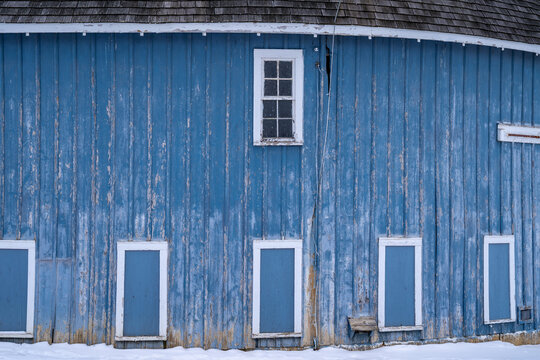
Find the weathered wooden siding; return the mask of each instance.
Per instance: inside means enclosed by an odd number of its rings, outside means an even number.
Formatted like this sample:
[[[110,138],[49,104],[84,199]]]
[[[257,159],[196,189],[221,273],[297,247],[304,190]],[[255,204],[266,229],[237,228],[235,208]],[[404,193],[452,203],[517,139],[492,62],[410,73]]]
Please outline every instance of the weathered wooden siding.
[[[377,237],[382,236],[423,236],[423,332],[375,334],[372,341],[433,339],[539,329],[540,317],[540,145],[497,143],[496,123],[540,124],[540,58],[533,54],[482,47],[391,39],[336,37],[331,75],[332,89],[329,97],[326,56],[332,45],[332,37],[189,34],[133,35],[1,35],[0,40],[0,170],[1,238],[37,239],[36,341],[112,342],[114,337],[116,240],[168,240],[169,248],[168,345],[238,348],[265,346],[362,343],[369,337],[350,333],[346,317],[377,314]],[[252,239],[302,238],[304,242],[303,339],[297,340],[251,340]],[[304,145],[300,147],[252,147],[252,60],[254,48],[304,48],[305,74]],[[486,234],[516,234],[516,305],[534,305],[534,324],[483,325],[482,237]]]

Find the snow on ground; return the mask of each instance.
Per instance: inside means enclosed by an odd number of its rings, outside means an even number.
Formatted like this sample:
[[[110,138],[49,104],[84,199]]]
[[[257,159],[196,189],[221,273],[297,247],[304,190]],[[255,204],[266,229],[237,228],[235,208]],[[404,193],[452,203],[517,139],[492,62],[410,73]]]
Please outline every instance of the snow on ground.
[[[51,346],[46,343],[28,344],[21,345],[10,343],[0,343],[0,359],[19,360],[47,360],[51,359],[90,360],[98,359],[117,360],[215,360],[241,360],[246,359],[267,360],[301,360],[310,359],[346,360],[351,359],[368,360],[388,360],[393,359],[416,360],[441,359],[464,360],[500,360],[504,359],[535,360],[540,360],[540,345],[533,345],[515,346],[511,344],[497,341],[481,343],[454,343],[427,345],[401,345],[389,346],[367,351],[351,351],[335,348],[324,348],[318,351],[309,350],[295,351],[260,350],[250,351],[228,350],[230,351],[174,348],[163,350],[125,350],[115,349],[111,346],[101,345],[88,346],[79,344],[72,345],[64,344],[55,344]]]

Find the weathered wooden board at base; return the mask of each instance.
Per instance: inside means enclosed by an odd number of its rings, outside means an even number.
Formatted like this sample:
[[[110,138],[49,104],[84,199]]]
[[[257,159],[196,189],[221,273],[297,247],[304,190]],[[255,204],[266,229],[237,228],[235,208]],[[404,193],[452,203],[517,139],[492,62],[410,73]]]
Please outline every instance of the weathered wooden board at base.
[[[394,341],[429,341],[449,337],[459,338],[540,329],[540,146],[503,143],[496,140],[496,127],[499,122],[540,126],[540,58],[527,53],[478,46],[383,38],[248,34],[88,34],[0,35],[0,239],[36,239],[36,288],[34,341],[85,343],[113,343],[116,311],[116,243],[121,240],[169,242],[167,342],[116,342],[122,348],[192,346],[211,348],[302,347],[325,345],[356,345]],[[303,49],[304,66],[304,142],[303,146],[253,147],[253,50],[263,48]],[[253,340],[252,329],[253,239],[302,239],[302,338]],[[423,331],[362,334],[351,332],[347,319],[378,316],[378,238],[382,236],[422,236],[422,305]],[[484,325],[483,237],[501,234],[515,234],[517,306],[533,306],[533,323]]]

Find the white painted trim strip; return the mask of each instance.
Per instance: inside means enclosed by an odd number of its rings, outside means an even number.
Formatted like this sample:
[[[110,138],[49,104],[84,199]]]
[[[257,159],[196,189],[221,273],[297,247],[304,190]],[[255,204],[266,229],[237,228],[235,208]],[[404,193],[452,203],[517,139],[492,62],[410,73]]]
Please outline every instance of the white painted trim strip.
[[[380,332],[403,331],[414,331],[423,330],[422,319],[422,238],[411,238],[401,237],[387,238],[381,237],[379,240],[379,248],[378,255],[379,257],[378,268],[378,327]],[[415,288],[414,292],[415,298],[415,326],[389,327],[385,326],[385,280],[386,246],[414,246],[415,283]]]
[[[267,338],[290,337],[301,337],[302,333],[302,250],[303,242],[300,238],[295,240],[253,240],[253,292],[252,325],[252,338]],[[294,333],[260,333],[260,257],[261,249],[290,249],[294,249]]]
[[[0,33],[181,33],[185,32],[192,33],[251,33],[332,35],[382,37],[388,37],[421,40],[429,40],[488,46],[499,48],[518,50],[540,54],[540,45],[496,39],[492,38],[441,32],[363,26],[347,25],[329,25],[278,23],[232,23],[177,23],[155,24],[119,23],[54,23],[38,24],[4,23],[0,24]]]
[[[16,249],[27,250],[28,257],[27,286],[27,305],[26,328],[26,332],[18,331],[6,331],[0,332],[0,338],[33,338],[35,295],[35,240],[0,240],[0,249]]]
[[[484,247],[483,245],[484,254],[484,324],[492,324],[512,322],[516,322],[516,310],[515,287],[515,254],[514,256],[515,247],[514,243],[515,241],[513,235],[493,235],[489,236],[487,234],[484,238]],[[509,287],[510,295],[510,319],[502,319],[492,320],[490,319],[489,288],[489,244],[509,244]]]
[[[540,144],[540,126],[530,126],[516,125],[498,123],[498,141],[505,142],[527,143],[534,144]]]
[[[154,341],[166,339],[167,323],[167,307],[168,301],[167,297],[168,255],[168,243],[165,241],[117,241],[117,281],[116,306],[115,341]],[[159,251],[159,308],[159,336],[140,336],[128,337],[123,335],[124,305],[124,287],[125,265],[125,251],[142,250]]]

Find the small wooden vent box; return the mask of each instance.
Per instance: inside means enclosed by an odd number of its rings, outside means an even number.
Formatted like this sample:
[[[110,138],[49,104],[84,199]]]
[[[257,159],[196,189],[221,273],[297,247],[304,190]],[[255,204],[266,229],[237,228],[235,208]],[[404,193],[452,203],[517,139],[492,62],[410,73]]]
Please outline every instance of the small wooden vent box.
[[[351,330],[359,332],[371,332],[377,329],[377,324],[375,318],[375,317],[362,316],[364,317],[355,317],[357,318],[349,317],[348,319]]]

